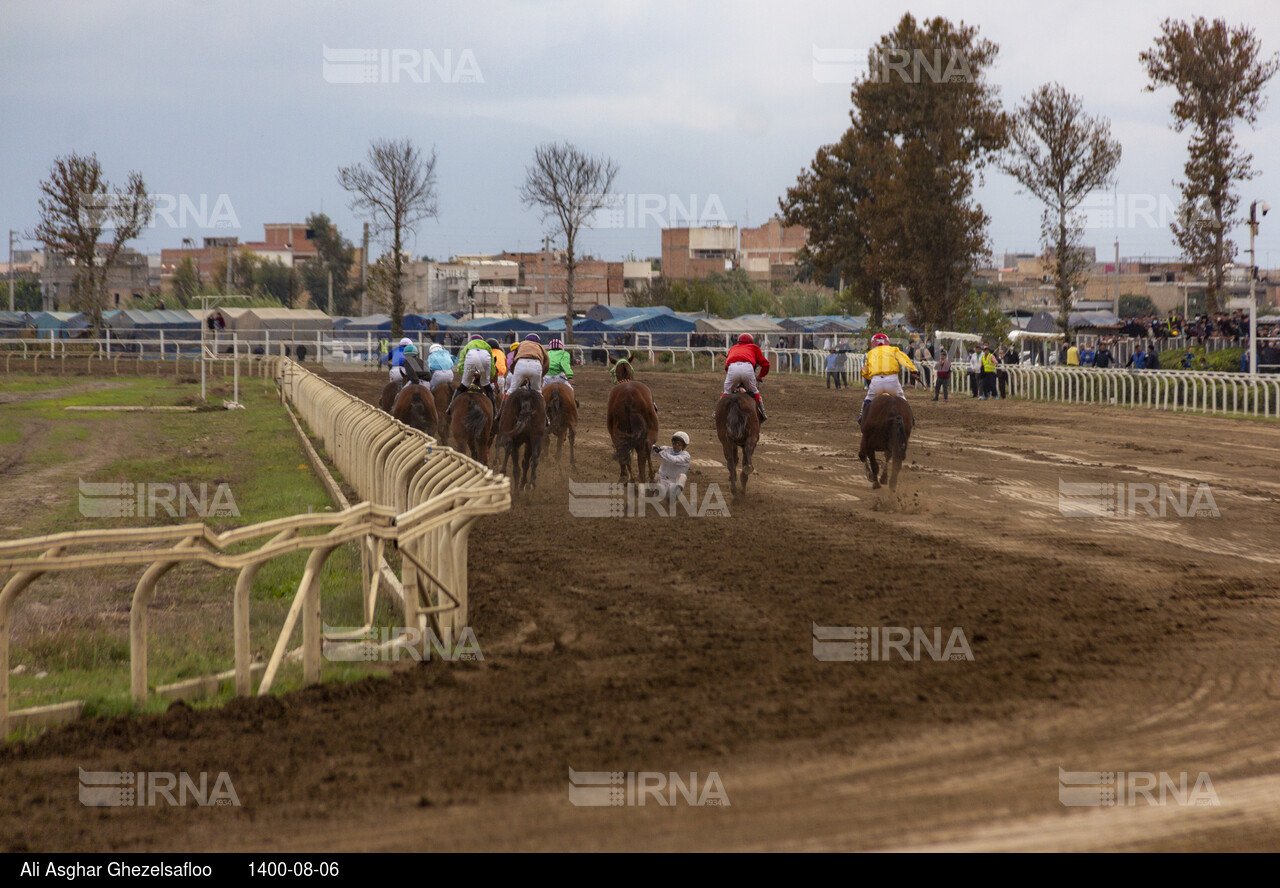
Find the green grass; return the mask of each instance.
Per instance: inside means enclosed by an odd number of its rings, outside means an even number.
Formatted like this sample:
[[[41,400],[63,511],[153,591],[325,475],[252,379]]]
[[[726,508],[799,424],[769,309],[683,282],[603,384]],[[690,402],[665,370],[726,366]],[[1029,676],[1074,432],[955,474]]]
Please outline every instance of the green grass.
[[[198,522],[189,502],[174,501],[175,516],[160,506],[155,517],[88,518],[80,514],[78,480],[185,485],[210,505],[220,484],[227,485],[221,505],[234,504],[240,516],[206,519],[215,532],[295,514],[334,509],[313,471],[271,384],[256,378],[241,378],[242,410],[189,413],[67,412],[66,405],[175,404],[197,397],[200,385],[163,378],[120,378],[121,387],[44,401],[7,404],[5,430],[36,429],[41,437],[26,456],[24,467],[51,474],[56,495],[25,515],[20,530],[6,530],[8,538],[104,527],[141,527]],[[128,610],[143,567],[78,571],[59,582],[38,581],[19,599],[15,613],[34,604],[69,614],[38,635],[14,639],[9,666],[24,665],[25,672],[10,677],[11,706],[16,709],[75,699],[85,699],[87,713],[114,714],[134,711],[129,696]],[[234,661],[230,606],[237,573],[185,562],[161,578],[149,617],[149,683],[154,686],[231,669]],[[251,647],[256,661],[268,660],[302,574],[308,551],[272,559],[259,572],[250,596]],[[350,543],[329,556],[321,581],[323,620],[331,626],[358,626],[363,623],[359,549]],[[359,664],[325,664],[326,677],[364,676],[371,670]],[[286,663],[273,690],[285,690],[301,682],[301,666]],[[398,614],[384,598],[377,613],[377,625],[399,626]],[[5,391],[36,390],[35,379],[4,378]],[[219,380],[210,401],[231,397]],[[169,703],[152,697],[145,710],[163,710]],[[100,464],[82,476],[86,459]],[[290,649],[300,643],[301,629],[296,628]],[[13,443],[7,433],[0,443]]]

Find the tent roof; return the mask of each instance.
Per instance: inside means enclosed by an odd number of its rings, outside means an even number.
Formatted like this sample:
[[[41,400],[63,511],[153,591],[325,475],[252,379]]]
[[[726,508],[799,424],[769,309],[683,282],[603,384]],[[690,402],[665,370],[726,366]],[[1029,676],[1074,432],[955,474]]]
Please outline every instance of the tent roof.
[[[259,329],[279,331],[318,331],[331,330],[333,325],[332,318],[323,312],[313,309],[250,308],[237,321],[236,329]]]
[[[606,322],[655,314],[663,314],[675,317],[675,312],[666,306],[629,307],[619,306],[596,305],[587,311],[586,317]]]
[[[713,318],[700,318],[695,321],[695,326],[698,331],[734,334],[732,333],[774,333],[783,332],[784,328],[771,319],[759,315],[751,317],[743,316],[731,319]]]
[[[119,311],[111,320],[112,326],[131,327],[191,327],[199,324],[201,320],[185,310],[141,310],[127,309]]]
[[[1073,328],[1084,327],[1118,327],[1122,324],[1121,320],[1109,310],[1099,310],[1095,311],[1072,312],[1069,317],[1069,327]]]
[[[945,340],[971,342],[981,341],[982,337],[977,334],[948,331],[936,331],[934,335],[938,340]]]
[[[1023,329],[1029,332],[1046,333],[1058,332],[1057,318],[1048,311],[1039,311],[1025,325]]]

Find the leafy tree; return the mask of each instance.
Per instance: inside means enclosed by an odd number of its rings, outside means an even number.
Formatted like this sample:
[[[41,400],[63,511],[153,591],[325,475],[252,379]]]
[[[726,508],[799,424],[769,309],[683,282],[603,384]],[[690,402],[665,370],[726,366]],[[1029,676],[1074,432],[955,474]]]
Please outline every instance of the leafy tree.
[[[872,50],[870,72],[853,85],[851,119],[870,152],[877,153],[885,173],[873,178],[868,241],[885,269],[892,269],[892,279],[906,290],[910,320],[927,328],[944,326],[966,294],[973,270],[988,250],[985,230],[990,218],[972,198],[978,175],[1007,145],[1009,122],[1000,105],[996,87],[986,82],[985,75],[994,63],[999,47],[979,37],[977,28],[954,24],[940,17],[918,22],[908,13]],[[875,58],[930,58],[952,76],[928,76],[915,65],[910,78],[876,69]]]
[[[180,305],[189,307],[199,294],[201,285],[198,269],[191,257],[187,256],[182,261],[174,273],[172,280],[172,286],[175,297]]]
[[[1225,274],[1236,253],[1236,246],[1227,236],[1228,229],[1239,221],[1234,216],[1240,200],[1232,184],[1255,177],[1251,156],[1235,140],[1236,121],[1255,125],[1266,101],[1261,91],[1280,66],[1280,56],[1261,58],[1261,45],[1251,27],[1230,28],[1224,20],[1199,17],[1189,23],[1165,19],[1153,47],[1139,55],[1150,79],[1146,91],[1172,85],[1179,95],[1172,107],[1174,131],[1183,132],[1190,129],[1189,156],[1184,168],[1186,179],[1180,185],[1182,203],[1180,217],[1170,228],[1191,265],[1205,274],[1207,311],[1217,313],[1225,290]]]
[[[980,334],[984,341],[994,346],[1006,339],[1011,328],[1011,322],[1001,309],[998,298],[990,293],[981,293],[971,288],[960,301],[955,311],[953,324],[955,331]]]
[[[518,193],[525,208],[537,207],[541,211],[543,220],[553,219],[555,229],[564,236],[566,244],[566,289],[565,342],[572,343],[576,270],[578,262],[575,252],[576,239],[583,226],[588,227],[594,214],[609,204],[609,196],[619,166],[609,157],[589,155],[565,141],[540,144],[535,150],[533,164],[526,168],[526,178]]]
[[[350,315],[358,305],[360,290],[359,284],[351,281],[350,276],[355,257],[355,249],[352,243],[344,237],[328,216],[322,213],[313,213],[306,219],[306,225],[313,233],[313,239],[318,255],[301,264],[299,270],[302,283],[311,295],[312,304],[316,306],[327,306],[329,280],[329,273],[333,274],[334,312],[339,315]]]
[[[217,292],[225,295],[240,294],[250,295],[254,290],[255,272],[258,260],[246,247],[225,249],[222,259],[215,264],[212,283]],[[228,284],[227,264],[229,259],[231,266],[230,280]]]
[[[1119,301],[1119,312],[1121,318],[1129,318],[1155,316],[1159,314],[1154,302],[1146,294],[1121,294]]]
[[[366,162],[340,168],[338,176],[340,185],[351,194],[351,209],[370,220],[372,235],[388,237],[390,249],[387,258],[390,274],[384,274],[383,286],[391,321],[393,339],[401,336],[404,310],[403,281],[404,248],[406,235],[415,231],[418,222],[438,216],[435,169],[438,156],[434,148],[426,156],[408,138],[400,140],[377,139],[371,143]]]
[[[1041,220],[1041,241],[1046,261],[1052,270],[1059,306],[1059,326],[1069,340],[1071,333],[1068,323],[1073,293],[1082,285],[1091,263],[1082,245],[1083,223],[1071,215],[1091,192],[1109,185],[1121,156],[1121,144],[1110,138],[1110,124],[1105,118],[1091,118],[1084,114],[1082,101],[1058,84],[1045,84],[1032,93],[1017,110],[1011,125],[1012,147],[1000,166],[1047,206]]]
[[[17,276],[14,279],[14,307],[16,311],[37,312],[41,310],[42,302],[41,288],[38,281],[27,277]],[[9,283],[8,277],[0,278],[0,305],[7,307]]]
[[[302,288],[302,283],[297,269],[289,267],[278,261],[261,259],[255,263],[252,274],[254,296],[276,299],[282,306],[293,307],[298,293]],[[314,294],[312,304],[316,305]]]
[[[65,255],[76,267],[71,303],[73,309],[89,315],[89,325],[96,337],[102,335],[104,310],[107,302],[107,275],[124,245],[138,236],[151,218],[153,208],[140,172],[131,172],[126,187],[115,190],[104,177],[96,154],[85,156],[72,153],[55,159],[49,178],[41,182],[40,219],[30,238],[43,242],[47,250]],[[99,242],[105,232],[110,232],[110,241],[104,245]]]

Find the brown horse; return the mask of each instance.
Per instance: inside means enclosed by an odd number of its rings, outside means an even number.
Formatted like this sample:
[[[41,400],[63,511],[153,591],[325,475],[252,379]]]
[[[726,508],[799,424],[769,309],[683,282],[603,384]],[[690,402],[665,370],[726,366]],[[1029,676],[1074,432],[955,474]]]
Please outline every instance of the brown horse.
[[[652,483],[654,475],[650,449],[657,440],[658,418],[650,389],[644,384],[633,379],[621,379],[623,368],[629,370],[629,364],[618,365],[619,381],[610,392],[607,404],[607,427],[620,468],[620,484],[633,480],[640,483]],[[636,452],[636,472],[631,471],[631,452]]]
[[[450,416],[445,413],[452,398],[455,387],[452,383],[439,385],[431,391],[438,419],[438,431],[436,435],[441,444],[448,444],[450,431]]]
[[[467,453],[474,459],[486,465],[489,460],[489,447],[491,428],[493,420],[493,408],[490,400],[485,394],[468,389],[459,395],[451,413],[451,427],[454,447],[460,452]]]
[[[576,470],[575,444],[577,416],[578,410],[575,395],[570,387],[562,383],[550,383],[543,386],[543,396],[546,404],[547,416],[550,422],[548,433],[556,438],[557,444],[555,456],[558,465],[562,457],[562,449],[567,436],[570,450],[570,468]]]
[[[401,386],[398,382],[388,382],[384,387],[379,398],[379,406],[384,412],[391,413],[397,395],[399,394]]]
[[[760,424],[755,402],[751,395],[740,390],[720,398],[714,412],[718,436],[721,443],[729,473],[732,493],[735,497],[740,493],[745,496],[748,477],[754,470],[752,459],[760,434]],[[739,451],[741,451],[742,463],[740,477],[738,470]]]
[[[512,465],[516,491],[531,493],[535,486],[537,466],[546,432],[546,406],[542,395],[532,389],[522,386],[508,396],[499,416],[498,438],[503,450],[503,462],[501,470],[506,475],[509,460]]]
[[[910,435],[914,425],[913,413],[907,401],[895,395],[881,394],[872,400],[862,421],[862,434],[859,459],[863,462],[874,489],[878,489],[886,480],[891,490],[895,490],[899,471],[905,456]],[[882,472],[879,467],[876,456],[877,452],[885,453],[885,465]]]
[[[424,385],[410,383],[403,388],[395,398],[390,412],[394,418],[418,430],[432,435],[438,431],[438,419],[435,402],[428,388]]]

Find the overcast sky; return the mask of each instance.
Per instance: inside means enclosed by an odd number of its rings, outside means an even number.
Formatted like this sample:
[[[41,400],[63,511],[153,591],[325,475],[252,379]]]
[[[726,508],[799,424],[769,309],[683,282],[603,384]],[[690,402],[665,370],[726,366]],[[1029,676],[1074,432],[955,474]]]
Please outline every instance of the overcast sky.
[[[841,2],[472,2],[67,2],[0,0],[0,171],[0,226],[26,231],[37,223],[39,183],[58,154],[96,152],[114,184],[136,169],[173,209],[140,239],[147,252],[220,233],[260,241],[263,222],[292,222],[322,209],[356,242],[360,226],[335,178],[338,167],[361,159],[373,137],[408,137],[438,152],[439,219],[421,223],[412,252],[443,259],[455,253],[535,249],[546,230],[537,213],[522,208],[516,193],[536,144],[561,138],[616,159],[621,169],[615,188],[630,203],[583,237],[583,250],[605,258],[659,255],[659,220],[691,214],[757,226],[776,212],[778,199],[822,145],[837,140],[848,124],[849,87],[830,60],[841,50],[861,55],[906,12],[974,24],[1001,49],[990,78],[1009,107],[1041,83],[1056,81],[1082,97],[1089,113],[1107,116],[1124,149],[1116,190],[1125,209],[1116,228],[1094,200],[1086,240],[1108,258],[1118,236],[1122,255],[1177,255],[1167,225],[1186,154],[1186,137],[1169,129],[1172,90],[1147,93],[1138,54],[1150,46],[1164,17],[1218,16],[1254,27],[1267,53],[1280,51],[1280,19],[1275,2],[935,2],[928,4]],[[995,253],[1036,250],[1040,207],[1002,174],[990,171],[977,197],[993,218],[989,234]],[[1261,175],[1241,187],[1243,202],[1267,196],[1280,208],[1280,129],[1273,81],[1259,128],[1238,133]],[[1259,264],[1280,263],[1280,212],[1259,235]],[[372,67],[351,61],[352,50],[372,51]],[[395,58],[405,66],[391,83]]]

